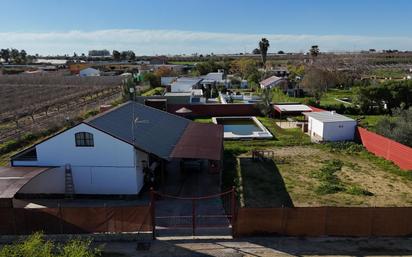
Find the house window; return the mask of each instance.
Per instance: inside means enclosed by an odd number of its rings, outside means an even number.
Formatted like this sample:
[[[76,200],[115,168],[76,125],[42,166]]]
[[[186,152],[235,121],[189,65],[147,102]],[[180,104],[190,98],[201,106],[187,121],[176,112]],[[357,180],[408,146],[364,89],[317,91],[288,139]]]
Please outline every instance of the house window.
[[[75,134],[75,138],[76,146],[79,147],[93,147],[94,145],[93,134],[88,132],[79,132]]]

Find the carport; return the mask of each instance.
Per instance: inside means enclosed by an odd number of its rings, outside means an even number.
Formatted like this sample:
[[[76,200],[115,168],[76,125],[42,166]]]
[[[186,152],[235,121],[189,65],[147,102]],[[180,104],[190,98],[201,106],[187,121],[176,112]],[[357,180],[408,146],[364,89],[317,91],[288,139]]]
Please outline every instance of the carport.
[[[49,169],[49,167],[0,167],[0,207],[7,208],[13,208],[13,200],[15,196],[21,188],[25,185],[33,178],[43,172]]]
[[[207,160],[209,165],[209,172],[220,172],[222,167],[223,145],[223,126],[219,125],[203,123],[191,122],[185,130],[182,136],[173,150],[170,157],[186,160]]]

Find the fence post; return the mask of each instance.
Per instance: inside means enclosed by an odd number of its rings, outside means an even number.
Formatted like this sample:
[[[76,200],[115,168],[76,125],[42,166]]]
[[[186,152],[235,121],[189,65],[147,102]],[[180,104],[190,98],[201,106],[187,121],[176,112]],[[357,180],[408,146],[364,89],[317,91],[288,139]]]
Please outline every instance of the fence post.
[[[60,200],[58,203],[58,214],[59,212],[58,216],[59,220],[60,234],[64,234],[63,231],[63,227],[62,218],[63,220],[61,207]]]
[[[108,233],[109,231],[109,223],[108,219],[107,206],[106,201],[104,204],[105,219],[106,227],[106,231],[104,232]]]
[[[236,235],[236,212],[236,195],[235,186],[232,186],[231,199],[232,204],[231,205],[232,211],[231,209],[232,221],[232,237],[235,237]]]
[[[323,207],[324,209],[324,234],[325,236],[329,235],[326,233],[328,232],[327,227],[327,219],[328,207]]]
[[[195,198],[193,198],[192,201],[192,236],[195,236],[196,220],[195,214],[196,216],[195,207]]]
[[[150,199],[151,199],[150,203],[150,207],[152,231],[152,238],[155,239],[156,239],[155,231],[156,227],[155,216],[155,193],[153,187],[151,187],[150,190]]]
[[[12,208],[12,212],[13,224],[14,235],[17,235],[16,219],[15,212],[15,208]]]

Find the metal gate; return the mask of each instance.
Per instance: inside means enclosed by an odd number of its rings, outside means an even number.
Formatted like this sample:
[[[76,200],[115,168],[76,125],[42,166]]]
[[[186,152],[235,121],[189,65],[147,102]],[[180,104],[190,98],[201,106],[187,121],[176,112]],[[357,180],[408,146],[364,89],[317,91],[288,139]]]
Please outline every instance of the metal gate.
[[[160,236],[206,236],[229,235],[233,236],[233,228],[235,221],[236,202],[235,197],[235,190],[233,189],[226,192],[214,195],[199,197],[184,197],[174,196],[155,191],[151,191],[151,204],[153,231],[153,237]]]

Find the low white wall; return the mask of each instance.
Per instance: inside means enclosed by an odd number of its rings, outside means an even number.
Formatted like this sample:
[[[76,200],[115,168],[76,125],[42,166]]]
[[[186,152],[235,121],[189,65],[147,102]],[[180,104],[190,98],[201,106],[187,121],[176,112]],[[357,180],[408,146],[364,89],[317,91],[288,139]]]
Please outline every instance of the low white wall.
[[[75,194],[105,194],[109,195],[114,194],[124,195],[131,194],[138,194],[143,184],[143,174],[139,166],[136,171],[133,167],[94,167],[74,166],[72,169],[73,181],[74,179]],[[51,169],[35,177],[20,189],[19,193],[34,194],[65,194],[65,172],[64,167],[60,167]]]
[[[332,122],[324,123],[324,130],[323,135],[324,141],[351,141],[354,139],[355,135],[356,121],[347,121],[343,122]]]

